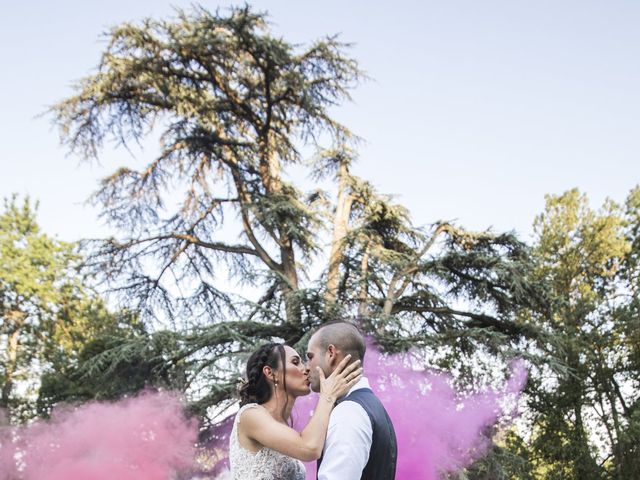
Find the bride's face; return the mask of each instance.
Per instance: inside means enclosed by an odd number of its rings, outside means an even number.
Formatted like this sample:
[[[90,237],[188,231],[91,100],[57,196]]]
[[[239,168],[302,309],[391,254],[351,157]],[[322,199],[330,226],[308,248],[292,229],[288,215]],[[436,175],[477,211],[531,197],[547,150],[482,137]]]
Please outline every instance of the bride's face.
[[[288,346],[285,346],[285,358],[286,364],[285,368],[286,372],[286,385],[288,393],[297,396],[306,395],[310,393],[309,369],[302,360],[302,359],[294,349]]]

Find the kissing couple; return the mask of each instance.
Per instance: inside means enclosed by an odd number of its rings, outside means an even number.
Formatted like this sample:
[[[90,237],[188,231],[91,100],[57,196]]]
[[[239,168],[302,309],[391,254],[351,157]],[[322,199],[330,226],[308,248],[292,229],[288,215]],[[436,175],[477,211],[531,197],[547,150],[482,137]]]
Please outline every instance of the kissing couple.
[[[363,336],[356,326],[347,322],[334,322],[320,327],[310,338],[305,360],[290,346],[277,343],[269,343],[261,346],[250,356],[246,368],[246,383],[240,388],[241,406],[236,416],[231,434],[229,456],[233,480],[305,480],[304,462],[318,460],[317,480],[393,480],[395,476],[397,455],[396,437],[392,423],[383,405],[370,388],[368,380],[363,374],[363,363],[366,346]],[[297,397],[309,394],[311,390],[319,393],[318,402],[308,423],[300,433],[289,426],[289,418]]]

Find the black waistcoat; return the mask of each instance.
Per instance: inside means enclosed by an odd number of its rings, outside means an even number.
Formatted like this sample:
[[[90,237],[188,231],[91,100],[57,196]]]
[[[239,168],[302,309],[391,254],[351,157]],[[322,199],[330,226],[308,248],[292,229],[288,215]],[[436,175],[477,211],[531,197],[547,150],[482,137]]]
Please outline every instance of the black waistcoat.
[[[395,433],[392,423],[383,405],[370,389],[364,388],[356,390],[337,402],[350,401],[358,403],[366,411],[372,426],[372,443],[369,455],[368,461],[363,470],[361,480],[393,480],[395,476],[397,459],[397,445]],[[317,465],[319,469],[323,458],[319,458]]]

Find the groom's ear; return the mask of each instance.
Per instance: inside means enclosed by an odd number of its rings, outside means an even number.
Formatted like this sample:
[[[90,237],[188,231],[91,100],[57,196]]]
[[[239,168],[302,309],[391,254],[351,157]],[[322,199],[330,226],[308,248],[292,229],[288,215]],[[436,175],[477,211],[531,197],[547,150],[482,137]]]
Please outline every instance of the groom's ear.
[[[335,366],[338,362],[337,348],[332,344],[329,344],[327,348],[327,352],[326,352],[328,359],[327,357],[328,362],[331,367]]]

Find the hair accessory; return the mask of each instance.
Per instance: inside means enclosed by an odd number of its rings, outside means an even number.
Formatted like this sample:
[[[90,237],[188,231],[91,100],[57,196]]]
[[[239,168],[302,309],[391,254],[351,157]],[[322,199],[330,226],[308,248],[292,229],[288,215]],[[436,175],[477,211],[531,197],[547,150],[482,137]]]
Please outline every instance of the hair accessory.
[[[239,393],[240,391],[240,390],[248,384],[248,382],[245,378],[241,377],[238,377],[236,383],[236,388]]]

